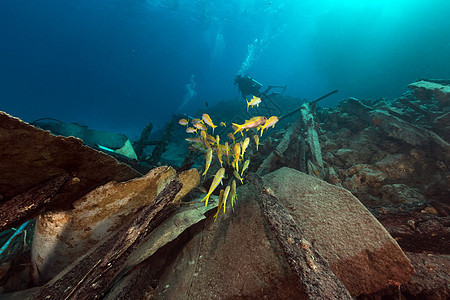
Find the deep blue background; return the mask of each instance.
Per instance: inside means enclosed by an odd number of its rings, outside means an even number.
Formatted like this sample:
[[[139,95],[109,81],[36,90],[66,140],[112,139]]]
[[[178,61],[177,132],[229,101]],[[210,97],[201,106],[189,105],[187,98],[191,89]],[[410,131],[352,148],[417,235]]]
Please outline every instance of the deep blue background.
[[[400,0],[284,1],[221,1],[167,0],[163,1],[31,0],[0,1],[0,109],[30,122],[40,117],[52,117],[67,122],[76,122],[88,125],[92,128],[126,133],[132,138],[136,138],[147,122],[152,121],[157,128],[163,126],[174,112],[194,112],[207,101],[210,105],[236,97],[237,91],[232,81],[239,69],[253,76],[265,85],[271,84],[288,85],[287,95],[312,99],[337,88],[341,92],[327,100],[326,105],[335,105],[339,100],[351,96],[359,98],[397,97],[407,90],[407,84],[419,78],[450,78],[450,0],[413,1]],[[192,77],[196,83],[190,96],[187,87]],[[241,68],[248,58],[247,68]]]

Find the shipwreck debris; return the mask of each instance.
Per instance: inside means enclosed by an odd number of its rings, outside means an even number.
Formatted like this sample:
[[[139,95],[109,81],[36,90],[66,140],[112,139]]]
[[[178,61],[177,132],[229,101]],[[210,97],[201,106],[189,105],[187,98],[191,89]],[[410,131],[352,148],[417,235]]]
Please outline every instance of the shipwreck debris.
[[[334,90],[312,101],[307,103],[312,109],[313,110],[314,110],[317,103],[322,100],[338,92],[338,90]],[[279,117],[280,122],[281,121],[286,118],[302,110],[303,104],[302,106]]]
[[[301,120],[299,117],[297,121],[290,126],[275,149],[265,158],[258,168],[256,173],[259,175],[264,175],[284,166],[287,166],[302,170],[306,170],[305,150],[305,144],[303,140],[299,139],[299,135],[301,130]]]
[[[287,245],[298,245],[306,255],[304,267],[306,271],[315,276],[322,271],[316,260],[311,258],[316,251],[327,260],[332,271],[352,296],[368,297],[397,296],[414,297],[431,296],[444,298],[449,295],[448,251],[450,238],[448,233],[450,170],[449,149],[450,137],[448,93],[438,94],[447,89],[450,80],[425,80],[428,90],[415,84],[411,91],[394,100],[383,99],[369,100],[345,99],[337,108],[319,108],[311,111],[323,162],[323,171],[311,158],[311,145],[306,141],[309,125],[304,128],[302,116],[291,127],[279,128],[260,144],[259,151],[247,150],[252,157],[251,171],[255,171],[263,160],[272,157],[261,170],[266,189],[263,193],[268,197],[277,197],[296,224],[301,225],[303,239],[298,240],[289,236],[284,239]],[[216,223],[209,218],[186,231],[185,217],[178,213],[166,228],[170,232],[169,245],[159,240],[156,233],[146,236],[135,249],[135,244],[123,253],[128,256],[125,263],[111,264],[112,273],[106,275],[106,299],[127,299],[134,296],[151,295],[159,299],[208,298],[212,290],[220,298],[239,298],[252,297],[276,299],[296,299],[305,293],[299,290],[298,279],[291,270],[280,247],[260,214],[258,199],[250,185],[239,186],[240,201],[232,214],[220,215]],[[74,170],[67,166],[59,173],[41,179],[9,196],[0,191],[0,205],[32,189],[65,174],[75,179],[73,184],[84,183]],[[74,296],[100,267],[102,258],[94,258],[91,265],[70,285]],[[327,185],[321,180],[284,168],[286,166],[306,172],[347,189],[356,196],[388,231],[384,230],[362,206],[350,198],[350,194],[343,189]],[[176,206],[169,205],[154,218],[154,224],[172,219]],[[9,269],[15,264],[8,261],[0,266],[0,276]],[[418,274],[413,276],[412,266],[401,250],[406,252]],[[60,189],[59,200],[69,184],[70,179]],[[56,195],[48,208],[57,208]],[[298,99],[289,99],[297,101],[286,111],[297,107]],[[97,184],[91,190],[110,181],[106,180]],[[0,174],[0,187],[6,183]],[[135,286],[140,292],[130,293]],[[71,197],[65,204],[79,198]],[[430,82],[440,85],[437,90]],[[117,298],[113,290],[123,297]]]
[[[50,118],[42,118],[30,123],[44,130],[49,130],[54,134],[68,137],[73,136],[82,139],[86,145],[104,150],[108,153],[114,153],[119,154],[130,159],[137,159],[136,154],[128,138],[124,134],[114,133],[106,131],[102,131],[88,128],[88,126],[77,124],[79,123],[66,123]],[[49,120],[53,122],[43,122]]]
[[[72,202],[98,186],[111,181],[121,182],[142,175],[127,165],[120,163],[112,157],[84,145],[79,138],[56,136],[48,132],[30,125],[4,112],[0,112],[0,163],[2,170],[0,177],[0,193],[3,197],[0,204],[50,179],[63,174],[68,174],[79,179],[77,183],[64,186],[59,193],[54,196],[53,208],[57,206],[70,207]]]
[[[318,122],[316,121],[317,117],[314,112],[314,108],[312,108],[307,104],[303,104],[301,111],[302,129],[303,136],[305,141],[308,146],[308,151],[306,151],[307,169],[309,175],[315,176],[320,178],[324,178],[324,164],[322,159],[322,155],[318,132],[319,126]]]
[[[43,214],[37,219],[32,248],[33,280],[37,283],[43,283],[54,277],[67,266],[89,250],[93,245],[103,240],[110,232],[114,232],[138,211],[142,206],[150,204],[161,190],[174,178],[176,173],[174,169],[169,167],[160,167],[152,170],[144,176],[122,183],[110,182],[97,188],[79,199],[73,202],[73,209],[62,211],[50,211]],[[187,183],[181,195],[177,195],[178,199],[183,196],[199,183],[199,175],[195,169],[181,174],[183,182]]]
[[[257,174],[264,175],[284,166],[294,168],[320,178],[324,178],[326,175],[324,163],[322,157],[318,131],[320,126],[314,111],[317,103],[325,98],[338,92],[338,90],[335,90],[310,102],[304,104],[298,108],[280,117],[280,121],[300,111],[300,115],[297,119],[288,129],[274,151],[263,161],[257,171]]]
[[[136,214],[130,223],[124,226],[104,242],[97,246],[84,256],[77,261],[72,267],[67,269],[33,295],[33,299],[95,299],[99,297],[109,289],[116,276],[122,269],[126,260],[137,245],[145,236],[154,229],[153,219],[167,207],[169,207],[175,196],[183,186],[177,179],[171,181],[157,197],[154,201]]]

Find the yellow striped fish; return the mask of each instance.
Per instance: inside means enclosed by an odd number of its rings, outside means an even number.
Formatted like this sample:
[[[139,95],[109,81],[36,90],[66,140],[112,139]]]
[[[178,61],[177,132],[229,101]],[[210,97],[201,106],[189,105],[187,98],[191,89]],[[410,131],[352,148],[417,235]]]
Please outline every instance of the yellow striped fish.
[[[225,168],[220,168],[217,172],[214,178],[209,190],[207,194],[201,201],[207,200],[206,201],[205,206],[207,206],[208,202],[210,197],[214,191],[218,186],[220,184],[225,173]]]
[[[212,160],[213,152],[211,148],[210,147],[207,151],[206,157],[206,161],[205,170],[203,174],[202,175],[206,177],[207,172],[210,166]]]

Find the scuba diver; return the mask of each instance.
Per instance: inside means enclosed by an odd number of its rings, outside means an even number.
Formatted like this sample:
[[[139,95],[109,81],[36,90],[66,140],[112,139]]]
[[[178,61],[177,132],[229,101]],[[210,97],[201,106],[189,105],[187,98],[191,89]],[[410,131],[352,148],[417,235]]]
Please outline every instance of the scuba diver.
[[[254,95],[258,97],[260,97],[261,93],[259,90],[262,86],[262,84],[258,82],[254,79],[248,75],[243,76],[238,74],[235,78],[234,83],[239,86],[238,87],[241,93],[243,98],[246,99],[246,97],[250,95]]]
[[[252,95],[259,97],[263,97],[268,98],[271,96],[278,94],[282,94],[286,90],[287,86],[269,86],[265,91],[261,93],[260,89],[263,85],[248,75],[243,76],[238,74],[235,78],[234,84],[237,85],[241,94],[245,100],[247,96]],[[272,88],[279,88],[283,90],[278,92],[274,92],[268,96],[267,94]]]

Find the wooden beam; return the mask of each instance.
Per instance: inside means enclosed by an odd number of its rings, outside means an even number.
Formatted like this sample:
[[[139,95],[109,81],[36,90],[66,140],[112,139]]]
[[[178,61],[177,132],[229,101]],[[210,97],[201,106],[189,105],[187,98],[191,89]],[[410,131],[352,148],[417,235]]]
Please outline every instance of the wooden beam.
[[[32,188],[12,198],[5,202],[0,204],[0,231],[12,228],[20,225],[27,221],[36,217],[50,206],[51,206],[54,199],[54,197],[71,177],[68,173],[64,173],[35,186]]]
[[[306,299],[353,299],[348,291],[331,270],[328,263],[313,247],[304,237],[300,227],[276,197],[268,189],[264,187],[262,179],[257,174],[249,174],[248,178],[255,188],[260,198],[258,202],[261,208],[264,218],[277,240],[280,247],[283,251],[290,267],[292,271],[296,276],[305,294]]]

